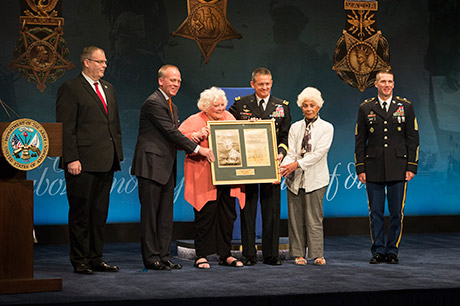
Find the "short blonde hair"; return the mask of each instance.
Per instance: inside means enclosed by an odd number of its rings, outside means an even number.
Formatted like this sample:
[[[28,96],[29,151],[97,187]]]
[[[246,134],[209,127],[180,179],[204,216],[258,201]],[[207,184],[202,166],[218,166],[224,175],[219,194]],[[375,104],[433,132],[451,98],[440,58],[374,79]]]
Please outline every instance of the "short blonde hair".
[[[224,91],[221,89],[217,87],[212,87],[208,89],[207,89],[202,92],[201,91],[200,97],[197,104],[198,108],[203,111],[206,111],[212,106],[210,105],[220,97],[222,97],[226,106],[228,102]]]
[[[297,104],[301,108],[304,101],[312,101],[316,103],[318,107],[322,108],[324,101],[320,91],[317,89],[313,87],[307,87],[298,95]]]
[[[377,72],[376,77],[376,81],[379,81],[380,79],[381,74],[389,74],[393,76],[393,81],[394,79],[394,74],[390,68],[386,68],[386,69],[381,70]]]
[[[170,64],[166,64],[161,67],[160,68],[158,71],[158,78],[163,78],[165,74],[167,69],[169,68],[173,68],[180,72],[178,67],[174,65]]]

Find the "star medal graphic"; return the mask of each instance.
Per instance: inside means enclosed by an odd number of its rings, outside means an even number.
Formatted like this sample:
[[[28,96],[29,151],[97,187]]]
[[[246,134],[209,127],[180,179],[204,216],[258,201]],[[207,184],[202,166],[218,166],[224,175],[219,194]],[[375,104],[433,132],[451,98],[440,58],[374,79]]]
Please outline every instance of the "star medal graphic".
[[[12,122],[4,131],[2,135],[1,142],[2,151],[5,158],[10,165],[18,170],[27,171],[34,169],[41,165],[47,156],[49,148],[49,139],[45,129],[37,122],[31,119],[19,119]]]
[[[388,41],[383,36],[381,31],[377,30],[376,21],[376,13],[378,9],[378,1],[368,0],[353,1],[345,0],[344,5],[346,13],[346,29],[342,30],[343,35],[338,39],[334,53],[333,60],[334,64],[332,68],[344,82],[353,87],[358,88],[361,92],[370,87],[374,86],[377,72],[384,69],[391,69],[389,64],[390,56]]]
[[[236,38],[241,39],[242,37],[229,22],[227,18],[227,0],[187,0],[188,16],[186,19],[172,35],[195,40],[201,51],[206,65],[209,61],[211,55],[219,42]]]

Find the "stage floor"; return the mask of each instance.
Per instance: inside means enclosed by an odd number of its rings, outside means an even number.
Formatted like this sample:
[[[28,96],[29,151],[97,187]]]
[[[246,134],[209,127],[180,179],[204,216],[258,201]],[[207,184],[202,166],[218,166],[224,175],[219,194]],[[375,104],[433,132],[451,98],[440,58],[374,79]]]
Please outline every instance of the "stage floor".
[[[208,270],[200,270],[193,267],[193,261],[175,258],[172,259],[184,265],[183,269],[170,271],[144,271],[139,243],[106,244],[104,257],[108,263],[120,265],[120,273],[96,273],[92,275],[81,275],[75,274],[68,260],[68,245],[36,245],[35,250],[35,279],[60,277],[63,281],[63,291],[53,292],[0,295],[0,305],[29,304],[67,304],[72,303],[90,305],[101,304],[120,305],[149,304],[160,301],[162,305],[192,304],[209,305],[226,300],[254,305],[274,304],[293,297],[305,302],[310,298],[320,300],[330,299],[334,294],[338,297],[336,305],[347,305],[346,298],[364,292],[369,299],[385,296],[390,292],[397,295],[402,292],[411,293],[426,301],[421,292],[448,295],[455,300],[460,296],[454,292],[460,292],[460,233],[456,234],[408,234],[403,236],[400,249],[400,265],[381,264],[370,266],[370,238],[366,236],[345,236],[325,237],[325,248],[326,266],[314,266],[310,260],[307,266],[295,266],[292,259],[284,261],[282,266],[270,266],[259,263],[254,266],[238,268],[218,266],[217,262],[211,261],[212,268]]]

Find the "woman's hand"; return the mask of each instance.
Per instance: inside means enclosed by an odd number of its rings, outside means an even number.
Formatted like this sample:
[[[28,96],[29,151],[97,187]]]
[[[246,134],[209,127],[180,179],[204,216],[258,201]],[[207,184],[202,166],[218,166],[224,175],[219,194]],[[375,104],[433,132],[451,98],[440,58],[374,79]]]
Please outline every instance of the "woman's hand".
[[[192,133],[191,138],[191,140],[195,142],[196,143],[200,143],[200,142],[208,137],[210,132],[209,128],[206,126],[200,130],[196,132]]]
[[[280,167],[280,172],[281,176],[285,177],[296,170],[298,167],[298,162],[296,161],[292,163],[291,163],[281,166]]]

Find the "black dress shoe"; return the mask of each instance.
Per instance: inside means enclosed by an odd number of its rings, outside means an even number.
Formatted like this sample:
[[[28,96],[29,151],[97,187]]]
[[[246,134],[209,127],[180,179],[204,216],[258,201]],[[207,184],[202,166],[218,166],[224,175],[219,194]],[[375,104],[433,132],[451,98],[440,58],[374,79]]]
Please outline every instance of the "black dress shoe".
[[[163,263],[165,266],[169,266],[170,269],[182,269],[183,266],[182,265],[177,263],[174,263],[170,260],[166,260],[168,261],[163,261]]]
[[[369,262],[371,264],[378,264],[382,263],[386,261],[386,256],[380,253],[375,253]]]
[[[256,264],[257,262],[256,258],[251,256],[247,256],[249,257],[245,257],[243,261],[243,265],[246,266],[251,266]]]
[[[163,263],[164,262],[158,261],[157,262],[153,262],[155,263],[145,265],[145,266],[147,269],[156,270],[162,270],[167,271],[171,270],[171,268]]]
[[[282,265],[281,261],[276,257],[267,257],[269,258],[265,258],[263,261],[264,264],[273,265]]]
[[[396,254],[391,253],[387,255],[386,262],[389,264],[398,264],[399,262],[399,260]]]
[[[119,267],[115,265],[112,266],[103,261],[98,264],[90,264],[91,269],[98,272],[117,272],[119,271]]]
[[[74,267],[74,273],[83,274],[90,275],[88,274],[93,274],[93,271],[87,264],[81,263],[75,266]]]

